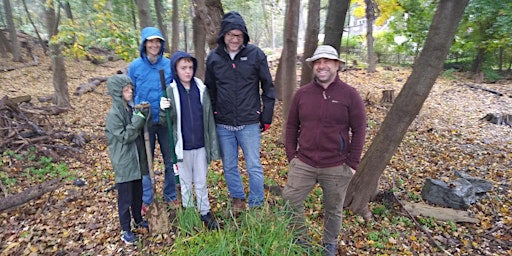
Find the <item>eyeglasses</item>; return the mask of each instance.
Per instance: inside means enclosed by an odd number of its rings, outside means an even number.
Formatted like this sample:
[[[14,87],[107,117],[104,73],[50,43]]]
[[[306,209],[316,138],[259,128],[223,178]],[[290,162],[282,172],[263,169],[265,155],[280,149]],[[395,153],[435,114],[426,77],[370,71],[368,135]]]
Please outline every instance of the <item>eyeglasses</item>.
[[[243,38],[243,33],[239,34],[236,34],[229,32],[224,35],[230,40],[236,38],[238,40],[244,39]]]

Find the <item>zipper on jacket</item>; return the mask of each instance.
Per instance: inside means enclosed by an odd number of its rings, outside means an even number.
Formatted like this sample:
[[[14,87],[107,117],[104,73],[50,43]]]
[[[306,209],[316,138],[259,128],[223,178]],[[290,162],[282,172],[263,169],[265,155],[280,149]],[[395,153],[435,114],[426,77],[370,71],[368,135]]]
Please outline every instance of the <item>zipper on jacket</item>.
[[[195,127],[193,116],[192,110],[191,97],[190,90],[186,90],[188,100],[187,100],[189,107],[189,114],[192,126],[193,127]],[[195,141],[196,143],[195,133],[192,133],[193,137],[192,135],[193,142],[192,145],[196,146]]]

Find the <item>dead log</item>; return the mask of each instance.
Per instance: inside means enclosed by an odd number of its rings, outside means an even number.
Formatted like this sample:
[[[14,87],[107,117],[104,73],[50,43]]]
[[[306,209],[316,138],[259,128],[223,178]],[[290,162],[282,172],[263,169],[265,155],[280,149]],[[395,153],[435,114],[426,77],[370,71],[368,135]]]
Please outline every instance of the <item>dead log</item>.
[[[47,181],[35,186],[28,188],[21,192],[11,196],[4,198],[0,198],[0,211],[2,211],[22,205],[32,200],[36,199],[40,197],[44,194],[55,190],[62,186],[62,184],[59,179],[52,179],[54,180]]]
[[[88,82],[77,87],[74,93],[75,96],[83,95],[85,93],[94,91],[97,87],[99,85],[103,82],[104,82],[109,78],[107,77],[95,77],[90,79],[89,78]]]
[[[479,223],[478,219],[471,217],[467,211],[459,210],[448,208],[436,207],[425,204],[419,203],[412,203],[403,201],[402,203],[404,208],[413,215],[417,216],[421,215],[425,217],[432,217],[439,220],[448,221],[452,221],[456,223],[460,222],[475,223]]]

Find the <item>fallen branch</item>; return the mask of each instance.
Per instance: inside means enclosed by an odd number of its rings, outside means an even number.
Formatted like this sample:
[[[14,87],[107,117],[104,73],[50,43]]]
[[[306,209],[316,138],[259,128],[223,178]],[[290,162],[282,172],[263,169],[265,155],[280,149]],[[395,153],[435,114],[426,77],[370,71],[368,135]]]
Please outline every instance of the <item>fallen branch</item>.
[[[421,215],[427,217],[433,217],[433,218],[445,221],[452,221],[458,223],[458,222],[479,223],[478,219],[470,217],[467,211],[458,210],[447,208],[434,207],[429,205],[418,203],[414,203],[404,202],[403,205],[404,208],[413,215],[416,216]]]
[[[54,180],[47,181],[35,186],[29,188],[21,192],[11,196],[4,198],[0,198],[0,211],[2,211],[22,205],[32,200],[40,197],[44,194],[55,190],[62,186],[60,179],[52,179]]]
[[[95,91],[95,90],[99,84],[106,81],[109,78],[107,77],[96,77],[89,79],[88,83],[83,84],[76,88],[74,95],[79,96],[79,95],[83,95],[85,93]]]
[[[434,245],[437,247],[446,254],[448,255],[452,255],[450,253],[443,248],[437,242],[432,236],[416,219],[416,217],[411,214],[405,207],[402,203],[396,196],[395,194],[391,192],[390,194],[392,195],[394,201],[399,204],[399,205],[408,215],[413,221],[417,227],[423,231],[426,234],[430,241],[432,245]]]

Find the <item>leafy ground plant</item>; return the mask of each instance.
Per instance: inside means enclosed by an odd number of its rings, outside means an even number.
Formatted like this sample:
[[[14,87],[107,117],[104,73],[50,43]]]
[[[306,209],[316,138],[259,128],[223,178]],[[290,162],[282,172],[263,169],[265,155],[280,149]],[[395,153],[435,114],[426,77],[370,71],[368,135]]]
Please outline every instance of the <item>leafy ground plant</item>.
[[[222,228],[214,231],[208,231],[198,222],[199,218],[197,214],[192,213],[188,210],[182,211],[178,214],[178,222],[180,226],[174,245],[167,251],[163,251],[160,253],[176,255],[307,255],[312,253],[319,252],[319,247],[304,248],[293,243],[294,237],[287,227],[290,220],[289,215],[284,211],[265,206],[261,208],[249,210],[236,218],[229,216],[222,222]]]

